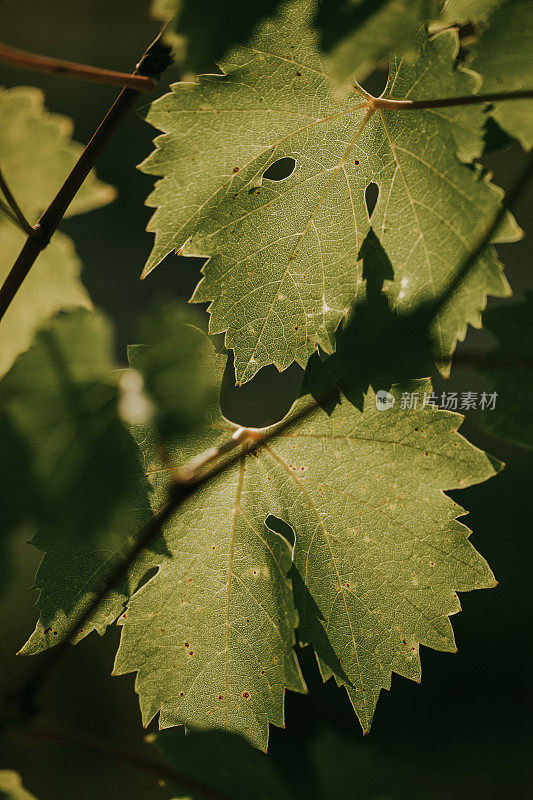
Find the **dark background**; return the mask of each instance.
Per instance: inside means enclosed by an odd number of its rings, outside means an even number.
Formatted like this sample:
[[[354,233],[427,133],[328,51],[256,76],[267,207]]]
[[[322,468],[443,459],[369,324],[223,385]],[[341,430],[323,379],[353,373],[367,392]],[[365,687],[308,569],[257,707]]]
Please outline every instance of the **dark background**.
[[[420,686],[395,676],[391,692],[382,694],[371,733],[364,739],[344,691],[320,682],[311,652],[303,651],[302,662],[311,692],[309,696],[286,695],[286,730],[271,729],[270,755],[281,767],[298,798],[315,798],[316,782],[309,754],[313,741],[327,728],[340,737],[329,783],[329,800],[409,798],[484,800],[533,797],[531,709],[531,563],[533,527],[531,509],[532,459],[528,452],[486,436],[480,431],[476,413],[470,411],[462,431],[470,440],[506,462],[506,470],[488,483],[453,494],[471,512],[465,521],[474,531],[472,541],[494,568],[499,588],[460,596],[464,612],[453,619],[459,653],[453,656],[422,648],[423,680]],[[95,302],[115,319],[118,333],[117,355],[123,360],[125,343],[135,341],[135,320],[141,310],[161,297],[189,298],[199,278],[201,261],[170,256],[144,283],[138,279],[151,246],[151,235],[144,231],[151,212],[143,205],[153,180],[134,169],[150,151],[153,131],[133,113],[116,135],[98,163],[98,176],[119,188],[119,198],[110,207],[69,220],[61,227],[74,238],[84,268],[83,278]],[[131,70],[159,27],[148,18],[148,0],[0,0],[0,39],[12,45],[55,56],[121,70]],[[102,640],[94,634],[71,651],[47,689],[41,723],[60,723],[142,751],[142,731],[132,676],[110,678],[118,634],[113,629]],[[169,797],[149,776],[96,757],[46,743],[33,744],[13,735],[1,749],[0,767],[20,770],[27,786],[41,800],[86,800],[93,798],[135,800]],[[0,66],[0,85],[31,85],[43,88],[48,109],[74,118],[76,139],[86,142],[117,92],[111,88],[54,76],[46,76]],[[35,622],[35,594],[29,590],[40,554],[24,542],[32,532],[25,532],[16,548],[15,577],[0,612],[1,677],[3,686],[31,665],[11,655],[25,641]],[[300,371],[293,367],[281,376],[269,368],[240,391],[229,391],[224,398],[225,411],[237,422],[262,425],[285,412],[299,383]],[[526,240],[499,249],[517,300],[530,280],[531,242]],[[485,159],[500,186],[508,187],[524,156],[515,146]],[[437,379],[437,389],[479,391],[490,387],[471,370],[455,367],[448,383]],[[492,344],[489,333],[470,330],[464,350],[484,350]],[[515,209],[520,225],[527,226],[533,191]],[[161,82],[160,92],[178,75],[170,70]]]

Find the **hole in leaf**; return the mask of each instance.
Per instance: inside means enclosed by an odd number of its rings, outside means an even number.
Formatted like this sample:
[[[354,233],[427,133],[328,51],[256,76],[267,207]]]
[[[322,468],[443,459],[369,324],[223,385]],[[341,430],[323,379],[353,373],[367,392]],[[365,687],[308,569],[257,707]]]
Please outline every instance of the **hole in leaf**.
[[[291,547],[294,547],[295,541],[295,534],[293,528],[281,519],[274,516],[271,513],[266,520],[266,525],[273,531],[279,534],[285,538]]]
[[[365,201],[369,218],[371,218],[377,202],[379,195],[379,187],[375,182],[371,182],[365,189]]]
[[[232,351],[230,351],[221,389],[221,408],[225,417],[236,424],[248,427],[265,427],[282,419],[289,410],[298,394],[301,385],[303,372],[299,365],[293,364],[281,374],[274,366],[265,367],[250,381],[239,387],[235,385],[235,376]]]
[[[364,78],[360,83],[364,90],[376,97],[378,97],[382,95],[386,88],[389,76],[388,70],[380,69],[374,71]]]
[[[284,157],[279,159],[269,166],[263,175],[263,178],[274,181],[281,181],[291,176],[295,170],[296,164],[295,159],[291,157]]]

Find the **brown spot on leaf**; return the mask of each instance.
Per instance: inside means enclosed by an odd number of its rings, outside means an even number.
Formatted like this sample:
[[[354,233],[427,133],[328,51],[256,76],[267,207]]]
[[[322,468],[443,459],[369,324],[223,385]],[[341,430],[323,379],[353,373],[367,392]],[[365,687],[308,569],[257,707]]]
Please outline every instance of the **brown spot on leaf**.
[[[251,699],[250,698],[250,693],[248,691],[244,691],[242,695],[245,700]]]

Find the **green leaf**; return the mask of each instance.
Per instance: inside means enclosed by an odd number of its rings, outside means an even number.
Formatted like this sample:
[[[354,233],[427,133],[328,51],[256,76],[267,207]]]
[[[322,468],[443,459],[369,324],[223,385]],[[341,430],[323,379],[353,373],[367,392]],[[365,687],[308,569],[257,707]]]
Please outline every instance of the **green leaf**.
[[[415,410],[402,409],[400,390],[391,389],[395,404],[387,411],[377,410],[374,392],[367,392],[362,413],[344,401],[329,417],[320,411],[296,430],[280,437],[269,450],[272,480],[277,484],[281,507],[277,514],[295,530],[294,574],[301,638],[314,644],[324,679],[334,675],[339,684],[344,684],[364,730],[368,731],[381,688],[390,688],[391,672],[420,681],[419,643],[444,651],[456,650],[449,616],[461,609],[454,590],[464,591],[495,585],[491,570],[468,542],[468,529],[455,520],[464,510],[443,494],[443,489],[461,488],[494,475],[493,461],[457,434],[460,416],[427,408]],[[421,396],[432,393],[429,382],[419,381],[407,387]]]
[[[196,73],[211,71],[216,63],[235,45],[246,41],[258,23],[264,18],[274,13],[282,0],[216,0],[153,0],[152,13],[155,18],[170,22],[165,34],[175,46],[175,54],[180,65],[184,70]]]
[[[137,672],[136,685],[145,725],[160,711],[160,726],[219,728],[245,735],[253,744],[266,749],[269,723],[282,725],[284,689],[305,690],[293,648],[295,627],[298,623],[291,590],[291,581],[298,609],[301,641],[313,643],[323,676],[345,685],[364,730],[369,728],[380,690],[390,686],[392,672],[420,680],[419,644],[450,651],[456,649],[448,616],[460,610],[456,592],[495,585],[490,568],[468,542],[469,529],[455,520],[464,510],[443,494],[443,490],[461,488],[491,477],[500,466],[456,433],[462,417],[427,406],[414,411],[404,407],[400,391],[432,392],[428,381],[419,381],[391,391],[396,403],[386,412],[379,411],[373,391],[367,391],[360,411],[344,400],[329,416],[318,405],[307,418],[276,434],[269,444],[256,448],[195,492],[165,526],[148,555],[133,566],[128,584],[111,609],[106,606],[91,624],[101,630],[129,594],[126,610],[120,619],[122,634],[114,674]],[[236,431],[213,401],[202,426],[168,441],[164,457],[158,436],[149,423],[135,429],[152,489],[151,506],[158,510],[167,499],[172,467],[228,442]],[[105,560],[98,551],[83,576],[67,574],[70,592],[81,586],[96,593],[106,583]],[[52,551],[40,582],[43,592],[56,591],[64,560]],[[294,550],[276,529],[272,516],[282,520],[295,531]],[[29,644],[29,652],[51,644],[53,633]],[[211,370],[213,383],[219,382],[224,360],[218,356],[219,366]],[[291,414],[297,414],[306,398],[296,402]],[[79,612],[72,603],[64,615]],[[78,562],[72,547],[68,562]],[[157,573],[146,575],[148,567],[157,567]],[[143,585],[131,594],[144,575]]]
[[[147,391],[154,401],[157,410],[155,422],[158,430],[164,439],[171,435],[176,437],[200,423],[207,408],[218,396],[218,372],[217,357],[208,339],[194,324],[200,317],[189,308],[169,303],[146,314],[138,327],[140,340],[144,346],[130,347],[130,364],[142,373]]]
[[[441,0],[324,0],[318,6],[316,24],[321,33],[320,44],[331,60],[333,73],[339,82],[346,85],[354,76],[361,81],[380,64],[387,65],[388,58],[393,54],[411,56],[417,51],[416,38],[421,28],[437,16],[442,5]]]
[[[136,685],[145,726],[161,710],[160,727],[182,724],[195,727],[222,728],[242,733],[259,747],[267,749],[268,723],[284,725],[283,699],[286,687],[301,692],[305,688],[293,647],[297,621],[288,574],[291,564],[291,548],[285,539],[269,529],[264,523],[270,512],[262,469],[257,457],[243,457],[240,462],[194,493],[165,527],[160,549],[168,551],[170,557],[160,562],[159,571],[129,601],[127,610],[119,622],[124,627],[113,674],[137,671]],[[174,464],[180,465],[204,450],[226,443],[237,429],[223,418],[216,397],[202,426],[189,436],[181,437],[167,450]],[[158,509],[167,497],[169,469],[161,460],[158,439],[148,431],[137,436],[153,487],[152,507]],[[210,373],[219,382],[225,358],[219,357],[219,366]],[[142,361],[135,360],[136,367],[142,368]]]
[[[483,428],[493,436],[509,441],[521,447],[533,448],[533,422],[531,412],[531,399],[533,394],[533,291],[526,291],[524,302],[493,307],[484,314],[484,324],[499,342],[480,365],[479,371],[491,381],[497,394],[497,401],[494,408],[483,409],[481,421]]]
[[[0,164],[4,177],[23,212],[31,224],[35,223],[65,179],[81,152],[83,147],[71,140],[72,122],[68,118],[47,112],[43,105],[43,96],[39,90],[28,87],[19,87],[11,89],[0,89]],[[62,234],[56,234],[24,282],[0,325],[0,377],[8,370],[17,355],[29,346],[33,333],[42,322],[60,309],[76,306],[90,307],[90,300],[79,278],[81,267],[70,239]],[[0,220],[0,283],[5,280],[27,237],[4,215]],[[115,194],[113,189],[97,180],[92,172],[77,195],[68,211],[68,215],[85,212],[110,202]]]
[[[484,77],[481,91],[485,93],[533,90],[533,6],[529,0],[503,0],[488,20],[489,27],[482,32],[479,41],[473,49],[472,67]],[[495,103],[490,113],[501,127],[512,136],[518,139],[525,149],[529,149],[533,144],[533,101],[528,99]]]
[[[182,731],[169,731],[155,737],[155,743],[170,765],[190,780],[195,781],[233,800],[285,800],[290,800],[291,796],[283,784],[272,762],[267,756],[253,748],[246,740],[239,736],[218,731],[191,731],[185,736]],[[182,800],[203,800],[211,797],[200,790],[191,792],[192,789],[173,781],[168,787]],[[209,754],[209,768],[206,770],[206,754]]]
[[[354,89],[338,100],[308,25],[315,5],[307,0],[285,3],[279,22],[266,24],[249,46],[236,50],[224,65],[225,76],[204,76],[198,84],[175,84],[171,93],[153,103],[147,120],[164,132],[142,169],[162,178],[147,202],[157,208],[149,227],[156,233],[155,246],[144,272],[145,276],[171,251],[210,258],[192,300],[211,303],[210,333],[226,332],[226,345],[234,349],[237,380],[247,382],[262,366],[273,363],[282,371],[295,360],[303,366],[318,346],[330,354],[334,347],[333,333],[351,304],[365,299],[365,280],[380,280],[393,306],[405,313],[439,295],[478,238],[485,215],[492,215],[502,196],[479,167],[459,163],[482,153],[485,116],[481,107],[378,112],[365,124],[364,98]],[[416,64],[393,63],[387,96],[395,98],[425,99],[466,95],[479,86],[479,78],[455,64],[457,34],[447,30],[423,45]],[[509,291],[493,249],[488,248],[450,305],[439,314],[433,332],[439,354],[450,355],[469,323],[478,326],[487,294],[506,295]],[[384,277],[382,261],[361,258],[360,251],[370,227],[364,194],[372,181],[381,191],[371,224],[390,265]],[[295,159],[294,173],[281,181],[269,180],[268,167],[282,159]],[[513,241],[521,235],[509,218],[497,241]]]
[[[24,789],[20,776],[17,772],[10,770],[0,770],[0,800],[36,800],[35,796]]]
[[[80,279],[82,266],[77,256],[71,239],[61,233],[56,233],[50,244],[43,252],[22,285],[0,324],[0,378],[10,368],[17,355],[28,348],[39,325],[60,310],[75,307],[90,309],[92,305],[89,296]],[[1,254],[0,275],[0,283],[6,278],[27,237],[10,223],[0,221],[0,250]]]
[[[109,325],[103,316],[77,309],[54,319],[39,330],[30,349],[19,357],[0,385],[0,407],[3,423],[0,433],[3,441],[13,442],[11,449],[20,454],[8,479],[13,485],[8,507],[13,506],[13,512],[1,526],[8,525],[7,532],[24,523],[39,529],[32,543],[45,553],[37,574],[35,586],[40,590],[39,600],[40,618],[36,630],[24,648],[25,653],[37,652],[60,641],[74,618],[80,614],[115,565],[118,550],[149,516],[146,495],[146,484],[135,446],[119,415],[119,373],[115,371],[112,336]],[[116,587],[101,607],[97,617],[79,634],[80,639],[93,629],[102,630],[121,613],[126,585]],[[142,557],[131,576],[135,587],[144,573]]]
[[[138,671],[136,684],[145,724],[161,709],[161,727],[179,724],[236,730],[265,748],[267,720],[281,724],[283,686],[301,687],[292,652],[293,617],[285,577],[291,555],[286,541],[268,527],[269,514],[284,520],[295,532],[293,580],[300,616],[300,636],[314,645],[324,678],[334,675],[346,687],[364,730],[369,728],[380,689],[389,687],[392,671],[419,680],[419,642],[443,651],[456,649],[448,616],[460,610],[455,591],[495,585],[491,571],[468,542],[468,530],[454,519],[463,511],[441,492],[487,479],[495,472],[492,461],[456,433],[461,417],[429,408],[413,412],[401,409],[398,390],[396,407],[385,414],[377,410],[373,392],[366,394],[363,414],[344,401],[329,418],[320,408],[307,420],[233,466],[188,500],[163,534],[171,559],[134,595],[122,620],[123,634],[114,672]],[[189,439],[173,460],[180,464],[190,452],[228,440],[232,430],[215,410],[195,449]],[[140,442],[153,479],[155,509],[163,502],[167,482],[156,444],[147,436]],[[421,394],[432,392],[429,383],[417,382],[412,387]]]

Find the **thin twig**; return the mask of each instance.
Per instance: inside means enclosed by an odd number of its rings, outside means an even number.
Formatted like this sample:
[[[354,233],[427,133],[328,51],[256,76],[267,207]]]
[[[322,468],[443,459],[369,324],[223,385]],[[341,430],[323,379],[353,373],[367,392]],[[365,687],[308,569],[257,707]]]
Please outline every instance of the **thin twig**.
[[[207,800],[230,800],[229,796],[166,764],[144,756],[118,748],[112,743],[91,738],[72,730],[63,730],[56,728],[31,726],[26,728],[14,729],[25,737],[38,742],[48,742],[67,747],[72,747],[86,753],[93,753],[98,756],[139,769],[166,781],[175,782],[196,795],[200,795]]]
[[[22,211],[8,185],[0,168],[0,190],[3,194],[10,208],[23,231],[29,236],[34,236],[36,232],[32,225],[28,221]]]
[[[95,67],[32,53],[0,43],[0,62],[32,70],[63,75],[69,77],[135,89],[141,92],[152,92],[155,87],[155,81],[150,77]]]
[[[33,235],[29,236],[20,254],[0,290],[0,321],[4,315],[41,251],[46,247],[59,225],[66,211],[93,167],[98,157],[142,93],[137,89],[125,88],[121,92],[81,155],[74,167],[57,194],[36,224]],[[149,47],[134,72],[157,78],[171,62],[170,49],[161,42],[161,33]]]
[[[522,99],[533,98],[533,89],[510,92],[493,93],[484,95],[471,95],[448,98],[443,98],[431,100],[398,100],[379,97],[377,98],[367,94],[368,102],[370,107],[375,109],[396,110],[418,110],[447,107],[462,106]]]

